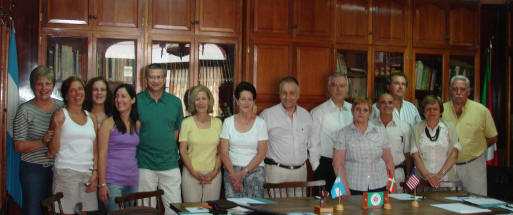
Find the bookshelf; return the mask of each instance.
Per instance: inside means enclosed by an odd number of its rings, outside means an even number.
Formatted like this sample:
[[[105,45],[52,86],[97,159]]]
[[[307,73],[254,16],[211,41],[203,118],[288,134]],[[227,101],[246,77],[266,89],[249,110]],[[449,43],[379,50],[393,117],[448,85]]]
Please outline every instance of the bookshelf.
[[[101,38],[97,40],[97,66],[96,64],[97,71],[97,76],[104,76],[109,83],[110,84],[118,84],[122,83],[135,84],[136,68],[136,40],[112,39],[105,39]]]
[[[415,104],[419,104],[425,96],[429,95],[433,95],[443,97],[442,90],[443,68],[443,55],[439,54],[415,54],[415,65],[414,69],[415,75],[415,80],[414,84],[415,90]]]
[[[337,72],[342,72],[346,74],[350,83],[349,86],[348,100],[350,101],[354,98],[358,96],[367,96],[368,57],[367,50],[343,50],[339,49],[337,52]]]
[[[386,92],[386,80],[392,73],[404,71],[404,54],[400,52],[396,52],[376,51],[374,58],[374,92],[373,101],[376,101],[379,95]]]

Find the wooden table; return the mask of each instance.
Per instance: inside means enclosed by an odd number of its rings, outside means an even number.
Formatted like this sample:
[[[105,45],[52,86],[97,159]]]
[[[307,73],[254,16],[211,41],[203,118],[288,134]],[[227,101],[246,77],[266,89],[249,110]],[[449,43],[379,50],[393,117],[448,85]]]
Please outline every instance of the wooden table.
[[[410,205],[412,201],[403,201],[392,198],[389,198],[389,202],[392,206],[392,209],[388,210],[382,209],[372,209],[364,210],[362,206],[362,196],[350,196],[342,200],[344,207],[344,211],[340,212],[335,211],[335,214],[358,214],[377,215],[382,214],[386,215],[397,214],[430,214],[437,215],[456,214],[445,210],[431,206],[431,204],[456,203],[455,201],[447,200],[443,197],[450,196],[455,196],[468,195],[468,193],[462,192],[432,192],[428,193],[420,193],[417,195],[426,197],[422,200],[418,200],[420,207],[418,208],[414,208]],[[314,212],[314,206],[319,204],[319,200],[312,198],[299,198],[271,199],[277,202],[277,204],[260,205],[258,207],[263,209],[286,213],[289,212]],[[200,203],[174,203],[171,208],[177,212],[184,212],[186,207],[198,207]],[[508,211],[498,208],[489,208],[492,212],[487,214],[501,214],[508,213]],[[329,198],[328,201],[328,206],[336,207],[338,200]],[[479,206],[471,205],[477,207]]]

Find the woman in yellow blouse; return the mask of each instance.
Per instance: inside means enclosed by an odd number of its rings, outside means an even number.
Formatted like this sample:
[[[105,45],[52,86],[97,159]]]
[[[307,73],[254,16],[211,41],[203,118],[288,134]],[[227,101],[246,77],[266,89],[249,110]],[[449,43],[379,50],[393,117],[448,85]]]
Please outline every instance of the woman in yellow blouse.
[[[214,100],[212,94],[208,88],[200,85],[194,88],[191,93],[189,100],[189,111],[192,115],[183,120],[180,132],[179,140],[180,144],[180,154],[185,167],[182,174],[182,193],[184,202],[202,202],[219,199],[221,184],[221,177],[219,170],[221,166],[221,162],[217,151],[222,125],[222,121],[210,115],[213,111]]]

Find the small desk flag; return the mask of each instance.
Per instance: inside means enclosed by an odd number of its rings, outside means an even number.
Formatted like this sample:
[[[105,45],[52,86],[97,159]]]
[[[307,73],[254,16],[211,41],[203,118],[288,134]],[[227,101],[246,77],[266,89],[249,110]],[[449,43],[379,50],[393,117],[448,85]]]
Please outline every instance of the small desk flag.
[[[411,190],[414,190],[416,187],[420,182],[420,181],[419,177],[415,174],[416,170],[416,168],[413,168],[411,176],[409,178],[406,183],[407,187]]]
[[[386,189],[391,193],[395,193],[397,189],[397,185],[395,179],[392,175],[390,171],[391,170],[387,170],[388,174],[388,179]]]
[[[331,191],[331,195],[333,199],[346,194],[345,188],[340,176],[340,174],[339,173],[332,187]]]

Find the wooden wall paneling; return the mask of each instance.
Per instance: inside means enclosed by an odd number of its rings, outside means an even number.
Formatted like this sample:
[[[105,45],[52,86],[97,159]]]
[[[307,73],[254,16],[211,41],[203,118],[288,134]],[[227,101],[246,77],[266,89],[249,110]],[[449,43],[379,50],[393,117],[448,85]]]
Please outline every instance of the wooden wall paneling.
[[[444,0],[437,1],[414,1],[414,6],[413,11],[414,15],[413,22],[413,42],[415,47],[428,47],[439,48],[448,44],[447,39],[449,38],[448,31],[448,1]]]
[[[505,149],[506,149],[506,162],[505,166],[509,168],[512,166],[512,158],[511,160],[512,152],[512,128],[511,124],[512,118],[512,90],[513,66],[513,8],[513,4],[511,1],[508,5],[507,19],[507,23],[508,29],[507,28],[508,36],[508,50],[507,54],[508,58],[507,73],[507,93],[506,91],[507,97],[507,127],[508,131],[507,136],[507,141]]]
[[[369,32],[371,31],[369,23],[369,12],[370,0],[336,0],[336,15],[335,13],[336,20],[336,39],[338,43],[363,44],[369,43]]]
[[[114,27],[139,28],[141,25],[143,14],[142,16],[144,7],[143,0],[111,0],[107,1],[101,0],[97,0],[96,5],[96,16],[95,21],[96,25],[107,27],[110,31]]]
[[[76,0],[72,1],[66,0],[42,0],[43,12],[43,26],[48,27],[71,27],[69,26],[77,27],[81,25],[85,27],[89,26],[89,15],[94,15],[90,9],[93,4],[93,0]]]
[[[250,21],[252,29],[250,34],[261,36],[268,36],[291,37],[292,27],[293,0],[251,0],[250,6],[251,8],[251,12]]]
[[[149,0],[149,32],[159,32],[156,30],[168,30],[163,32],[169,33],[169,31],[173,32],[190,33],[193,31],[193,24],[194,18],[193,13],[195,4],[193,0]]]
[[[450,65],[450,55],[446,52],[443,57],[443,73],[442,86],[443,96],[442,98],[444,102],[449,100],[450,80],[450,71],[449,73]]]
[[[309,0],[295,0],[295,7],[294,11],[296,12],[295,17],[295,36],[298,37],[314,38],[317,40],[324,39],[328,40],[331,39],[332,33],[333,14],[334,4],[334,0],[317,0],[313,1]]]
[[[469,4],[471,3],[464,4],[460,2],[455,2],[450,5],[449,14],[449,44],[452,46],[463,46],[478,47],[478,37],[479,27],[478,29],[479,21],[479,12],[477,4]]]
[[[6,183],[6,159],[7,151],[6,153],[7,145],[6,141],[7,127],[7,118],[8,82],[8,70],[7,66],[8,58],[8,46],[9,34],[7,22],[3,23],[5,24],[0,24],[0,79],[1,77],[0,86],[0,106],[1,110],[0,117],[0,147],[0,156],[1,162],[0,169],[1,173],[0,180],[0,194],[2,199],[7,198]],[[4,201],[0,202],[0,209],[5,209],[7,205],[3,205]],[[0,18],[3,21],[7,21],[7,18],[1,17]],[[0,8],[5,9],[4,5],[0,5]]]
[[[196,19],[200,22],[194,26],[198,29],[195,31],[201,34],[205,32],[216,32],[225,34],[229,36],[237,36],[241,34],[242,30],[242,0],[219,0],[215,1],[203,0],[197,0]]]
[[[252,67],[253,83],[258,93],[257,102],[259,111],[271,106],[279,102],[279,81],[283,78],[292,75],[291,61],[292,55],[291,43],[281,42],[264,42],[254,41],[252,45]]]
[[[407,46],[407,28],[408,20],[407,22],[408,12],[408,0],[373,0],[371,12],[372,16],[372,39],[375,44],[390,45],[398,45]]]
[[[295,70],[297,79],[300,85],[300,97],[299,101],[300,105],[309,110],[318,105],[328,98],[328,89],[327,82],[329,74],[332,72],[332,48],[323,44],[299,44],[294,47],[295,51]]]

